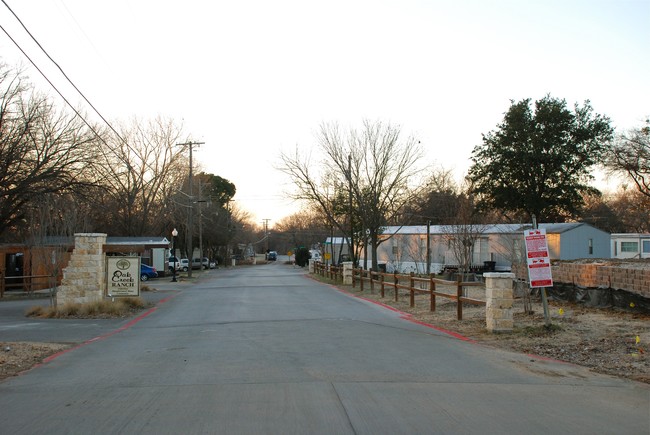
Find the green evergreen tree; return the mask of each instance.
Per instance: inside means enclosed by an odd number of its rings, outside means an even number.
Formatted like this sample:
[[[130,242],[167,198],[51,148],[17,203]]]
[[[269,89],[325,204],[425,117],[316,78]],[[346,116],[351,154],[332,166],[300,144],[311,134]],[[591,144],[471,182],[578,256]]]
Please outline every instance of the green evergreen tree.
[[[503,121],[496,129],[483,136],[483,143],[473,150],[468,178],[472,184],[471,191],[475,195],[480,209],[499,209],[505,212],[524,213],[529,217],[536,216],[539,221],[561,221],[577,215],[580,211],[585,194],[597,192],[589,183],[593,178],[590,172],[593,166],[601,161],[613,132],[609,118],[594,113],[588,100],[581,108],[577,103],[573,110],[568,109],[565,100],[547,96],[535,102],[533,111],[530,99],[514,102],[506,113]]]

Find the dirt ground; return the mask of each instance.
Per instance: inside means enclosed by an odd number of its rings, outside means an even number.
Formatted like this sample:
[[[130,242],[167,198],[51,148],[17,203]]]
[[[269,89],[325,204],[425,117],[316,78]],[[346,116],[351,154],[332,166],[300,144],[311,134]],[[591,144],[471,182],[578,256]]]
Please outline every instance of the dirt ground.
[[[533,314],[524,314],[523,299],[516,299],[514,310],[515,331],[511,333],[491,334],[485,329],[485,307],[464,304],[462,321],[456,320],[456,303],[444,298],[437,298],[437,308],[435,312],[429,312],[429,295],[417,295],[415,307],[411,309],[407,292],[400,292],[399,302],[395,302],[392,290],[386,290],[385,298],[381,298],[377,290],[373,293],[367,290],[360,294],[359,289],[345,286],[340,288],[354,295],[390,306],[408,314],[412,319],[430,324],[437,328],[456,333],[482,344],[538,356],[560,360],[587,367],[595,372],[628,378],[650,384],[650,315],[613,309],[598,309],[550,301],[549,309],[552,327],[545,328],[543,309],[540,301],[533,301]],[[52,343],[0,342],[0,380],[16,375],[40,363],[47,357],[64,349],[70,345]],[[456,290],[449,288],[450,293]]]

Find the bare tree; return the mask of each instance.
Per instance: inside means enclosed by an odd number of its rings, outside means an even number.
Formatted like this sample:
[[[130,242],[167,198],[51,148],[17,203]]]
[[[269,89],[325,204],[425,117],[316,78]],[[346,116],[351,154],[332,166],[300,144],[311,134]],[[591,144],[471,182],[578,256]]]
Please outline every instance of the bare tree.
[[[74,192],[92,186],[92,167],[96,157],[95,153],[99,139],[95,133],[79,116],[57,109],[46,97],[33,92],[30,84],[17,72],[0,65],[0,239],[26,236],[26,213],[30,206],[39,202],[43,195]]]
[[[458,214],[462,201],[461,189],[454,179],[452,170],[441,167],[435,167],[426,180],[422,189],[412,203],[408,204],[405,208],[402,222],[408,222],[425,224],[428,222],[434,225],[440,225],[449,224],[453,222]]]
[[[650,196],[644,194],[637,189],[630,189],[624,185],[620,190],[607,199],[607,203],[621,222],[619,232],[629,232],[646,233],[650,232]]]
[[[42,196],[38,205],[29,210],[29,220],[31,255],[32,275],[48,275],[48,286],[50,293],[50,302],[52,306],[56,306],[56,296],[59,280],[62,273],[62,269],[69,259],[69,253],[74,246],[74,232],[84,231],[86,217],[81,213],[76,200],[72,195],[47,194]]]
[[[111,210],[110,216],[106,216],[106,230],[120,235],[139,236],[149,233],[159,234],[165,233],[169,222],[174,220],[171,215],[179,210],[172,201],[176,195],[178,204],[184,204],[188,201],[177,197],[177,193],[183,184],[188,168],[186,158],[181,154],[182,149],[175,146],[181,136],[181,128],[170,120],[158,118],[145,124],[134,119],[128,127],[124,127],[119,137],[112,137],[110,147],[104,147],[102,164],[98,166],[102,183],[105,187],[101,200],[102,208]]]
[[[377,270],[377,247],[382,240],[379,236],[386,225],[397,218],[405,205],[414,197],[417,185],[414,181],[421,171],[416,167],[423,152],[418,141],[411,137],[402,140],[400,127],[366,120],[361,129],[343,132],[336,123],[322,124],[316,140],[325,157],[319,166],[322,172],[317,176],[311,173],[309,159],[301,159],[297,153],[294,157],[282,156],[283,165],[280,169],[292,177],[298,188],[296,197],[319,205],[332,224],[349,237],[351,233],[348,223],[336,219],[335,206],[341,203],[335,199],[343,192],[349,196],[349,215],[357,217],[361,235],[369,241],[373,270]]]
[[[446,225],[442,227],[444,237],[452,251],[458,263],[460,274],[469,273],[472,263],[475,246],[485,231],[486,227],[482,218],[477,213],[471,196],[463,195],[459,210],[454,224],[450,225]]]
[[[650,119],[647,119],[643,127],[633,129],[626,133],[619,136],[617,140],[613,143],[608,152],[605,165],[611,172],[623,173],[634,182],[638,190],[644,195],[650,197]]]
[[[286,217],[275,223],[273,227],[274,239],[274,246],[278,252],[285,253],[297,247],[302,246],[310,248],[321,245],[330,234],[330,227],[329,223],[318,210],[304,208],[298,212]]]

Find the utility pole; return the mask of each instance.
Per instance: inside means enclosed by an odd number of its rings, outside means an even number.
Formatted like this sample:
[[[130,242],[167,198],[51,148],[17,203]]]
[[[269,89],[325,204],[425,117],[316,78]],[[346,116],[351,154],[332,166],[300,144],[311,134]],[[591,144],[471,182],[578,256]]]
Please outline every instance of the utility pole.
[[[351,164],[352,157],[350,153],[348,156],[348,170],[349,206],[350,232],[350,258],[352,262],[352,268],[356,267],[356,256],[354,240],[353,205],[352,187]]]
[[[429,276],[431,272],[430,268],[431,262],[431,254],[430,237],[430,233],[431,221],[427,219],[427,229],[426,250],[426,262],[427,260],[426,268],[426,272],[427,276]]]
[[[267,218],[268,219],[263,219],[264,228],[265,234],[265,259],[268,259],[269,244],[268,241],[268,222],[271,220]]]
[[[202,231],[202,216],[201,203],[205,201],[201,201],[201,189],[202,185],[201,183],[201,179],[199,179],[198,188],[198,200],[197,200],[199,211],[199,256],[202,266],[203,264],[203,252]],[[209,261],[208,266],[209,268]]]
[[[188,268],[188,278],[192,278],[193,249],[192,243],[193,233],[193,200],[192,196],[193,186],[193,165],[192,156],[193,148],[204,144],[204,142],[196,142],[190,141],[185,143],[175,144],[178,146],[188,147],[189,151],[189,195],[188,199],[189,203],[188,224],[187,247],[188,245],[188,259],[189,263]]]

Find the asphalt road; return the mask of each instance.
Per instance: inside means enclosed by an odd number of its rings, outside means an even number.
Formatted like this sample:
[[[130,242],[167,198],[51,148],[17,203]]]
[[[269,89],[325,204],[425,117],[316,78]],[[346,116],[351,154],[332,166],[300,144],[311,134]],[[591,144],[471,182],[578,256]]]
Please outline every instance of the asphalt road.
[[[197,283],[150,282],[162,291],[145,296],[164,301],[137,320],[83,321],[36,321],[11,314],[10,305],[0,304],[0,341],[21,339],[86,342],[78,347],[18,377],[0,383],[0,433],[15,434],[131,433],[164,434],[505,434],[539,434],[560,433],[583,434],[650,434],[650,388],[643,384],[592,374],[582,368],[488,348],[452,337],[433,328],[408,321],[395,312],[344,293],[308,278],[304,270],[279,263],[260,266],[219,269],[202,274]]]

